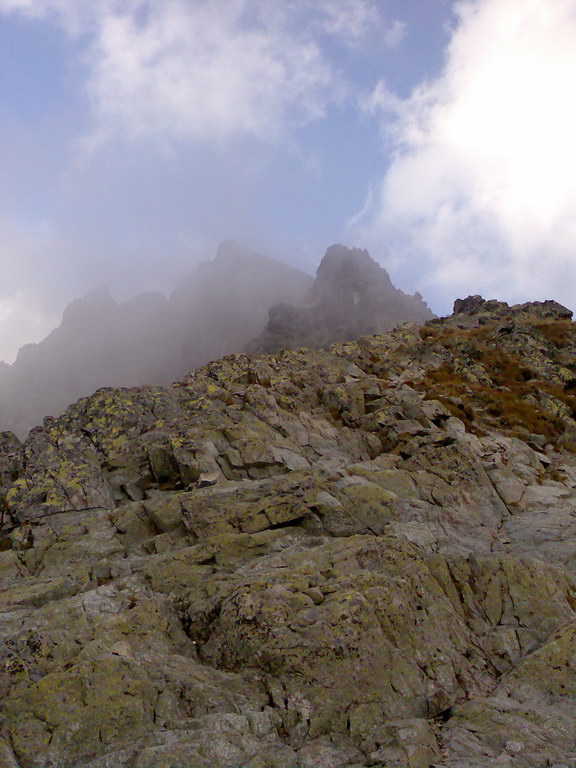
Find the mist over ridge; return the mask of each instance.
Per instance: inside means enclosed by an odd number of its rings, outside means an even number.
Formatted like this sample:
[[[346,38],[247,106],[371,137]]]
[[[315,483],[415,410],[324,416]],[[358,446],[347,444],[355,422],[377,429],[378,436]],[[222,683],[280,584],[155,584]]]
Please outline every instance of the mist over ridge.
[[[366,251],[338,246],[329,248],[319,267],[316,281],[301,270],[250,250],[227,239],[220,244],[214,259],[200,264],[166,296],[159,292],[143,292],[126,301],[115,301],[107,287],[100,287],[71,302],[64,312],[61,323],[39,343],[22,346],[14,363],[0,367],[0,428],[23,435],[47,416],[57,416],[72,402],[102,387],[166,385],[209,361],[246,349],[257,352],[304,346],[321,346],[389,328],[406,320],[423,321],[433,316],[419,296],[413,298],[394,288],[386,271],[374,262]],[[292,318],[286,327],[279,327],[279,316]]]

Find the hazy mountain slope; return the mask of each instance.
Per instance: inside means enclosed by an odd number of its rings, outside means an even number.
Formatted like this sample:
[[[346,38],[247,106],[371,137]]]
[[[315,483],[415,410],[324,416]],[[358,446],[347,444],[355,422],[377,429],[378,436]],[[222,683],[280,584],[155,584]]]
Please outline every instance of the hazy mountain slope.
[[[61,325],[39,344],[25,345],[14,364],[0,368],[0,426],[23,435],[48,415],[57,415],[74,400],[104,386],[131,386],[143,384],[167,384],[206,362],[247,347],[254,352],[269,352],[283,347],[320,346],[386,329],[406,320],[423,321],[433,316],[423,301],[394,288],[386,272],[363,251],[332,245],[319,266],[315,283],[308,275],[283,263],[252,252],[230,241],[222,242],[214,260],[199,265],[173,292],[168,300],[159,293],[142,294],[129,301],[117,303],[103,287],[72,303],[65,311]]]
[[[179,375],[184,375],[192,368],[227,354],[240,351],[244,345],[264,328],[270,307],[281,302],[299,302],[313,282],[310,276],[279,261],[257,254],[229,241],[224,241],[220,246],[214,261],[202,264],[171,294],[170,303],[182,327],[182,365]]]
[[[371,259],[367,251],[333,244],[327,251],[318,268],[315,282],[301,303],[294,305],[284,303],[270,308],[268,325],[262,334],[247,345],[246,350],[253,353],[271,353],[283,348],[314,347],[326,346],[334,342],[351,340],[365,334],[379,333],[403,322],[424,322],[434,316],[420,295],[410,296],[394,287],[387,272]]]
[[[104,386],[130,386],[142,384],[167,384],[194,368],[231,351],[237,351],[264,327],[269,307],[278,301],[299,301],[313,281],[302,272],[272,259],[252,253],[230,242],[223,242],[214,261],[199,265],[175,290],[169,300],[157,292],[142,294],[127,302],[117,303],[106,289],[99,289],[74,302],[66,309],[60,326],[41,342],[24,346],[13,365],[0,367],[0,426],[22,435],[48,415],[57,415],[74,400]]]
[[[2,518],[0,554],[0,762],[21,768],[385,768],[545,768],[575,764],[576,676],[576,329],[567,310],[552,302],[511,307],[474,297],[458,304],[459,314],[421,326],[410,325],[321,351],[284,352],[264,359],[240,354],[209,364],[173,386],[101,390],[32,432],[22,447],[9,433],[0,437]]]

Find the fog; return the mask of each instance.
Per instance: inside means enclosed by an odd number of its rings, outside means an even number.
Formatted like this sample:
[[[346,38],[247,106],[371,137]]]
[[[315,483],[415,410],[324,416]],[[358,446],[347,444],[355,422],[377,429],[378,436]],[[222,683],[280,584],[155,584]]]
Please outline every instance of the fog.
[[[0,367],[0,429],[10,430],[22,437],[47,416],[58,416],[70,403],[103,387],[165,385],[183,379],[200,366],[232,353],[273,354],[287,349],[326,348],[335,342],[348,342],[366,334],[381,333],[403,322],[423,323],[434,316],[420,295],[408,295],[393,285],[387,272],[372,259],[367,251],[336,244],[328,247],[314,278],[289,265],[253,252],[232,241],[222,241],[213,260],[201,263],[166,297],[160,292],[141,293],[127,301],[117,302],[103,286],[67,306],[60,325],[39,343],[22,346],[13,365]]]
[[[168,384],[208,361],[242,349],[244,345],[265,328],[270,307],[283,302],[299,304],[314,281],[309,275],[275,260],[253,253],[226,240],[221,245],[214,259],[200,265],[178,284],[167,299],[162,293],[143,293],[120,303],[103,287],[92,291],[66,308],[60,325],[38,344],[28,344],[21,348],[13,365],[0,367],[0,429],[9,429],[22,436],[49,415],[58,415],[68,404],[100,387]]]

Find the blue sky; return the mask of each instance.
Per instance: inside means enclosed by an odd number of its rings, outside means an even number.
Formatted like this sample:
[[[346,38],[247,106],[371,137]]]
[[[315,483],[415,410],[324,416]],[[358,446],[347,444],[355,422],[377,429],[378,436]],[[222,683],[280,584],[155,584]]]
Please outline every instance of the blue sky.
[[[420,291],[438,314],[448,313],[455,297],[475,292],[513,302],[553,297],[576,310],[576,106],[572,97],[576,58],[576,0],[228,0],[0,0],[0,359],[12,360],[20,344],[41,339],[58,322],[65,303],[99,284],[108,284],[119,299],[147,289],[169,290],[196,262],[212,258],[219,240],[229,238],[313,272],[328,245],[336,241],[367,248],[406,292]]]

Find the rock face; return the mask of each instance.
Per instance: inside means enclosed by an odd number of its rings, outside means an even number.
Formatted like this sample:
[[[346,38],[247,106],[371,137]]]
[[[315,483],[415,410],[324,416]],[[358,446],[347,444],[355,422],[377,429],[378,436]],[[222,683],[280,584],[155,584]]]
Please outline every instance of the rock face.
[[[325,346],[337,341],[346,341],[355,339],[362,335],[378,333],[404,322],[424,322],[434,317],[420,295],[409,296],[394,287],[386,271],[371,259],[367,251],[354,248],[350,249],[340,245],[332,245],[327,251],[317,271],[316,280],[301,305],[295,306],[285,303],[272,307],[269,312],[269,320],[265,332],[246,347],[246,351],[254,353],[272,353],[281,349],[294,349],[302,346],[315,347]]]
[[[499,306],[418,326],[411,324],[323,351],[287,351],[265,358],[237,354],[209,364],[168,388],[102,389],[33,431],[23,445],[8,433],[0,439],[2,518],[0,557],[0,765],[15,768],[540,768],[575,764],[576,672],[576,329],[567,317],[543,305]]]
[[[118,304],[106,289],[99,289],[72,303],[65,311],[61,325],[40,343],[23,346],[13,366],[0,366],[0,428],[12,430],[22,436],[46,416],[59,414],[73,401],[92,392],[99,387],[170,383],[192,369],[220,356],[241,350],[243,345],[261,331],[266,322],[268,309],[280,301],[299,301],[313,281],[309,276],[280,262],[251,252],[227,240],[220,245],[215,260],[200,265],[176,289],[168,300],[160,293],[141,294],[129,301]]]

